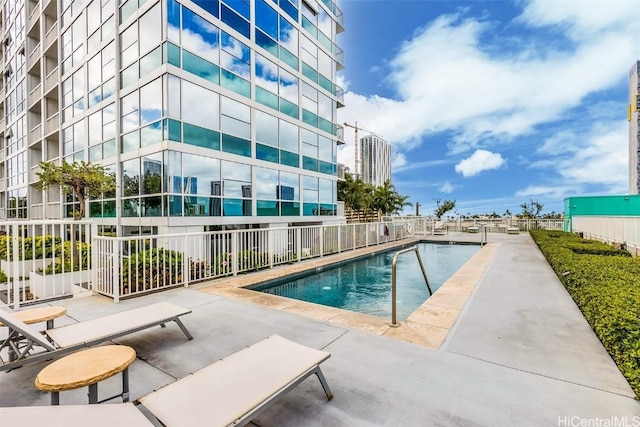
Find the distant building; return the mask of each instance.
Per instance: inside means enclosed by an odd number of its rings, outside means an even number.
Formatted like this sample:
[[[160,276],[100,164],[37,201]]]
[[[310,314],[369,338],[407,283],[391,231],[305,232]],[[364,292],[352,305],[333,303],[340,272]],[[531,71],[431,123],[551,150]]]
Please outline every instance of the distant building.
[[[629,194],[640,194],[640,101],[640,60],[638,60],[631,69],[629,77],[629,102],[628,109],[629,131]]]
[[[369,183],[375,186],[379,186],[383,185],[385,181],[391,179],[391,147],[389,143],[377,136],[373,135],[368,135],[360,139],[361,173],[361,177],[364,183]]]

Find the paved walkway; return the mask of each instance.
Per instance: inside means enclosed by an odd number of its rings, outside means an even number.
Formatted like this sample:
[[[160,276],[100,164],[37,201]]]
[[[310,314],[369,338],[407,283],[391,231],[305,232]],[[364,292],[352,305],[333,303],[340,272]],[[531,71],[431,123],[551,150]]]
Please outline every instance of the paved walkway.
[[[493,251],[439,349],[388,337],[286,310],[276,310],[254,302],[195,289],[180,289],[114,304],[100,296],[58,301],[68,312],[57,324],[84,320],[167,299],[194,311],[183,319],[195,338],[189,342],[175,325],[143,331],[115,341],[134,347],[139,356],[130,368],[131,398],[136,399],[246,346],[274,333],[313,347],[327,349],[333,355],[322,367],[336,397],[328,403],[317,380],[309,378],[253,422],[258,426],[511,426],[566,426],[606,420],[625,420],[629,425],[640,418],[640,402],[633,399],[633,393],[528,235],[511,236],[490,234]],[[32,381],[47,362],[25,366],[9,373],[0,373],[0,406],[48,405],[48,397],[35,388]],[[61,394],[61,404],[86,403],[85,389]],[[100,387],[106,396],[119,389],[119,379],[109,379]],[[478,239],[465,234],[438,237],[445,240]]]

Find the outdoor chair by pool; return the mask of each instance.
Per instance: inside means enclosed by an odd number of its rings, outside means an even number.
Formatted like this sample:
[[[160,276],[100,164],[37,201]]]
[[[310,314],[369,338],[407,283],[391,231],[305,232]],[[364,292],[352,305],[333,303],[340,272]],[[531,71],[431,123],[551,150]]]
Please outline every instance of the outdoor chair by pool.
[[[334,398],[320,369],[320,364],[330,357],[330,353],[301,345],[276,335],[272,336],[235,353],[139,399],[141,410],[148,418],[140,417],[133,411],[133,403],[105,405],[112,407],[109,419],[131,427],[157,425],[157,421],[168,427],[219,426],[241,426],[245,425],[285,394],[311,375],[317,376],[329,401]],[[10,421],[15,419],[20,427],[40,426],[44,419],[49,425],[86,426],[93,407],[102,405],[68,406],[0,408],[0,419],[14,426]],[[92,427],[99,427],[103,425],[91,422]],[[135,388],[135,378],[131,383]],[[150,418],[154,424],[149,423]],[[72,415],[77,411],[77,416]]]
[[[46,330],[43,334],[31,326],[26,324],[7,311],[0,309],[0,321],[9,328],[8,337],[0,343],[0,371],[13,369],[28,363],[60,357],[83,348],[95,345],[142,330],[174,321],[190,341],[192,336],[179,318],[192,311],[167,302],[163,302],[86,321]]]

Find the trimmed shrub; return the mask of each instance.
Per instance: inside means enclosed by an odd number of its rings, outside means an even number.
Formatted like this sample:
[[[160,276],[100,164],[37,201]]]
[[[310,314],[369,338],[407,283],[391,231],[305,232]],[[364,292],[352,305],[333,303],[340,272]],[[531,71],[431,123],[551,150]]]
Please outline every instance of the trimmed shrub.
[[[57,236],[46,235],[47,236],[24,237],[18,237],[19,255],[19,260],[26,260],[48,258],[52,257],[55,249],[56,255],[60,255],[58,251],[60,249],[57,245],[61,243],[61,238]],[[7,260],[13,260],[12,246],[13,244],[12,236],[0,235],[0,259]]]
[[[640,399],[640,258],[632,258],[628,252],[613,248],[601,242],[588,241],[570,233],[555,231],[530,231],[531,235],[565,287],[580,309],[588,322],[625,377],[636,394]]]

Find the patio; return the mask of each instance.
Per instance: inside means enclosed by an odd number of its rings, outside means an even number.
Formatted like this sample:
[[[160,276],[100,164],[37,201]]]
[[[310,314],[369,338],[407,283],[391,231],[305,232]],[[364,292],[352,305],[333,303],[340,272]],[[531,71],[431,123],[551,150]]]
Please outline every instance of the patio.
[[[282,274],[288,268],[301,268],[319,259],[230,279],[221,279],[191,288],[182,288],[115,303],[106,297],[96,296],[55,301],[55,305],[67,307],[67,315],[55,321],[57,325],[81,321],[165,300],[194,311],[182,319],[195,338],[189,342],[175,325],[139,332],[115,341],[136,348],[137,358],[130,367],[131,399],[135,400],[213,362],[275,333],[302,344],[331,351],[332,357],[321,366],[336,398],[328,402],[316,379],[308,379],[252,422],[257,426],[486,425],[577,425],[574,420],[625,419],[628,424],[640,419],[640,403],[528,235],[493,234],[488,237],[494,251],[474,268],[473,286],[447,336],[435,343],[396,339],[359,325],[361,319],[350,320],[340,313],[329,316],[322,308],[312,307],[308,310],[288,300],[278,304],[263,303],[253,292],[237,288],[233,281],[252,280],[253,274]],[[49,395],[38,391],[32,382],[47,362],[30,364],[8,373],[0,373],[0,406],[49,405]],[[86,404],[86,390],[82,389],[61,393],[61,404]],[[478,235],[453,233],[443,236],[424,236],[430,240],[478,240]],[[117,377],[101,382],[100,391],[110,396],[121,386]],[[344,256],[358,255],[359,250]]]

